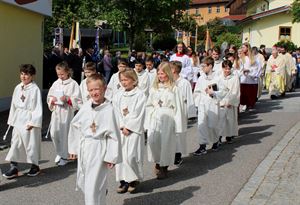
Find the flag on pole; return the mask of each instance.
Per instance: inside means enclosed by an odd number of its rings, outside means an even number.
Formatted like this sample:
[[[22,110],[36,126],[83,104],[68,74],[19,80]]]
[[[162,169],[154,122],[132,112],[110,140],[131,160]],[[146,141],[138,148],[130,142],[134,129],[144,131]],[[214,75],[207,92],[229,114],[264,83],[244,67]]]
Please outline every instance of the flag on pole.
[[[82,47],[81,46],[80,44],[81,44],[80,40],[81,41],[80,37],[81,39],[80,33],[79,22],[76,22],[76,27],[75,31],[76,29],[75,36],[75,46],[73,47],[78,48]]]
[[[100,49],[99,51],[99,26],[96,31],[95,41],[94,46],[94,52],[92,56],[92,59],[94,62],[98,62],[100,60],[99,53]]]
[[[69,46],[69,50],[70,50],[75,47],[73,47],[74,35],[74,31],[75,27],[74,29],[75,25],[74,21],[73,20],[72,24],[70,38]]]
[[[214,47],[212,46],[214,46],[209,33],[209,29],[207,29],[206,32],[205,49],[207,51],[212,48]]]

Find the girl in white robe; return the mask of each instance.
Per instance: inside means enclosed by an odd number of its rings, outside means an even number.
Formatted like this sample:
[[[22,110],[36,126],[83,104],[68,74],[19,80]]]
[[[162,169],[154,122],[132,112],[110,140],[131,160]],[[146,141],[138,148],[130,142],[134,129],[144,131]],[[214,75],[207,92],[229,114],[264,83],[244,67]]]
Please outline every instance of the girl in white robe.
[[[58,78],[53,84],[49,90],[47,98],[48,107],[52,113],[51,115],[50,128],[50,134],[55,148],[56,154],[55,162],[59,166],[63,166],[68,163],[68,135],[70,123],[74,116],[74,112],[80,108],[81,104],[80,92],[80,88],[76,81],[71,78],[71,70],[65,62],[61,62],[56,66],[56,70]]]
[[[176,151],[174,164],[179,165],[183,162],[182,157],[183,156],[187,156],[187,138],[186,134],[188,122],[188,119],[196,117],[196,110],[195,106],[192,92],[192,88],[190,82],[183,78],[179,75],[181,71],[181,62],[177,61],[171,61],[170,64],[174,79],[179,90],[182,98],[183,100],[183,107],[182,114],[183,112],[183,117],[182,121],[184,125],[184,132],[180,133],[176,133]]]
[[[159,179],[163,179],[167,177],[167,168],[174,163],[176,148],[176,133],[181,133],[184,131],[182,107],[183,105],[182,99],[180,92],[175,84],[169,63],[165,62],[159,65],[158,70],[157,77],[153,86],[150,90],[150,93],[146,105],[146,121],[145,125],[148,132],[148,153],[149,161],[156,163],[157,177]]]
[[[216,87],[218,81],[219,75],[217,72],[212,71],[214,64],[214,60],[210,57],[206,57],[203,61],[204,65],[203,70],[203,74],[199,78],[197,82],[195,87],[194,94],[195,106],[198,107],[198,120],[199,142],[200,146],[198,150],[194,152],[194,155],[201,155],[207,153],[206,149],[206,145],[213,144],[212,149],[217,151],[218,147],[218,132],[219,132],[217,127],[219,114],[219,106],[217,98],[208,94],[207,91],[210,87]]]
[[[70,154],[78,155],[76,190],[79,188],[84,192],[85,204],[88,205],[106,205],[107,181],[107,170],[113,168],[115,164],[121,162],[122,158],[119,130],[117,120],[115,116],[112,104],[104,98],[105,88],[106,87],[104,78],[98,74],[94,74],[87,79],[87,85],[91,98],[88,102],[85,103],[73,119],[70,128],[68,138]]]
[[[90,98],[89,93],[87,89],[86,81],[89,76],[91,76],[91,75],[96,73],[96,64],[92,62],[87,62],[84,67],[83,70],[84,70],[84,74],[86,78],[80,83],[80,88],[81,98],[83,103],[87,102]]]
[[[147,57],[145,63],[146,69],[145,69],[148,74],[150,82],[150,86],[148,87],[152,87],[152,86],[157,75],[156,67],[155,69],[154,66],[154,61],[152,57]]]
[[[144,125],[145,111],[146,97],[143,91],[138,88],[138,77],[133,69],[128,68],[124,71],[120,71],[120,80],[125,90],[114,95],[113,102],[114,109],[117,115],[120,124],[118,129],[121,130],[121,134],[122,154],[123,158],[122,163],[116,165],[116,180],[120,182],[120,186],[117,190],[118,193],[123,193],[128,192],[132,193],[136,189],[136,185],[143,179],[143,171],[144,139]]]
[[[15,87],[13,95],[7,124],[13,127],[11,143],[11,147],[6,157],[6,160],[11,162],[11,167],[3,176],[10,179],[18,176],[18,172],[17,163],[20,162],[31,164],[31,168],[27,175],[30,176],[35,176],[40,173],[39,162],[40,157],[41,139],[42,117],[42,101],[40,89],[33,80],[33,78],[36,72],[35,68],[29,64],[20,65],[20,75],[21,83]]]
[[[135,67],[134,69],[138,77],[138,88],[144,92],[144,93],[147,97],[149,96],[150,80],[148,73],[148,72],[145,71],[143,67],[144,67],[142,60],[138,59],[135,62]]]

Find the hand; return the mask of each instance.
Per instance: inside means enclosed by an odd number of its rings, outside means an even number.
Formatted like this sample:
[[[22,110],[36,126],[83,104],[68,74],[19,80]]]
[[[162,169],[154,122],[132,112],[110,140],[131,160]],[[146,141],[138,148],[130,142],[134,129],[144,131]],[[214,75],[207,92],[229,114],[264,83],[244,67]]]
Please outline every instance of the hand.
[[[115,164],[107,162],[106,161],[106,165],[108,169],[112,169],[115,165]]]
[[[52,105],[54,105],[57,100],[57,98],[53,96],[51,102]]]
[[[27,125],[27,126],[26,130],[30,131],[33,127],[32,125]]]
[[[211,86],[210,88],[206,88],[205,90],[206,94],[210,94],[208,95],[213,96],[214,92]]]
[[[60,100],[63,102],[67,102],[68,101],[68,97],[67,96],[64,96],[60,97]]]
[[[229,104],[228,103],[227,108],[231,108],[233,106]]]
[[[130,135],[131,131],[125,128],[122,129],[122,134],[126,136]]]

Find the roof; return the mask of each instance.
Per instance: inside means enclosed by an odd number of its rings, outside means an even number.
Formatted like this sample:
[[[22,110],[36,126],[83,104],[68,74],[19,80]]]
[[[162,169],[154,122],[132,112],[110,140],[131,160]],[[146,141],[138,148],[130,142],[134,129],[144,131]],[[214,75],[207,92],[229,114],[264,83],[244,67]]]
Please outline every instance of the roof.
[[[223,3],[227,3],[231,0],[191,0],[193,1],[189,4],[192,5],[203,5],[214,4]]]
[[[229,15],[221,18],[224,19],[231,19],[233,21],[240,21],[246,18],[246,15]]]
[[[249,16],[242,20],[241,23],[244,23],[250,21],[259,19],[265,17],[280,13],[282,13],[290,10],[291,8],[291,6],[290,5],[287,5],[280,7],[270,10],[269,10],[255,14]]]

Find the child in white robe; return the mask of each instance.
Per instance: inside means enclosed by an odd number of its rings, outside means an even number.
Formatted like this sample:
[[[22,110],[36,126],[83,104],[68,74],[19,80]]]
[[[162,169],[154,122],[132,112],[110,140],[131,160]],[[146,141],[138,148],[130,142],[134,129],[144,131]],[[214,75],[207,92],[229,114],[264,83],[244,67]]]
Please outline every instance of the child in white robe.
[[[184,124],[184,132],[180,133],[176,133],[176,151],[174,164],[179,165],[183,162],[182,155],[185,156],[187,155],[187,138],[186,140],[187,122],[189,118],[197,117],[196,116],[196,108],[195,108],[191,85],[189,81],[181,77],[180,76],[181,69],[182,65],[180,61],[171,61],[170,64],[174,79],[179,90],[182,98],[183,98],[183,118],[182,120]]]
[[[203,61],[204,65],[203,69],[203,73],[198,80],[194,92],[194,98],[196,107],[198,107],[198,120],[199,142],[200,146],[198,150],[192,153],[197,156],[207,153],[206,149],[206,145],[213,143],[212,150],[218,150],[218,134],[219,132],[217,127],[218,121],[219,109],[218,100],[214,96],[210,96],[207,91],[210,87],[215,88],[217,84],[218,80],[219,74],[218,72],[213,72],[214,62],[213,58],[207,56]]]
[[[76,81],[71,78],[71,70],[68,66],[66,62],[61,62],[56,67],[56,71],[58,78],[53,84],[49,90],[48,94],[47,99],[48,106],[51,112],[50,133],[55,148],[56,154],[55,163],[59,166],[65,166],[68,162],[68,135],[70,123],[74,116],[74,112],[79,109],[82,103],[80,96],[80,88]]]
[[[84,192],[85,204],[88,205],[106,205],[107,180],[107,175],[108,169],[112,169],[116,163],[121,162],[122,158],[120,143],[119,127],[114,112],[111,102],[105,99],[104,97],[106,86],[105,79],[98,74],[92,74],[87,80],[87,85],[91,98],[88,102],[86,102],[72,120],[68,137],[69,147],[70,154],[78,155],[78,162],[76,188],[80,188]]]
[[[148,87],[152,87],[152,86],[157,75],[157,72],[155,68],[154,67],[154,61],[152,57],[147,57],[145,61],[146,70],[148,73],[150,82],[150,86]]]
[[[148,72],[147,73],[144,69],[144,64],[143,60],[138,58],[135,62],[135,66],[134,70],[136,73],[138,77],[138,88],[144,92],[145,96],[147,96],[148,98],[149,94],[150,81],[149,77]]]
[[[183,108],[182,109],[183,104],[181,95],[179,90],[175,84],[169,63],[168,62],[164,62],[159,65],[158,70],[157,77],[150,92],[146,105],[146,121],[145,125],[148,132],[148,153],[149,161],[154,162],[157,173],[157,179],[163,179],[167,177],[167,168],[174,163],[176,148],[176,133],[182,133],[185,128],[182,121],[184,117],[182,112]]]
[[[232,142],[233,137],[238,136],[238,108],[240,100],[240,89],[239,76],[233,72],[232,68],[232,64],[228,59],[222,62],[223,73],[218,82],[219,91],[214,91],[211,89],[207,90],[209,94],[215,96],[220,101],[219,103],[220,107],[218,129],[219,127],[219,132],[218,136],[220,136],[220,143],[222,136],[226,137],[226,141],[230,143]]]
[[[124,59],[119,59],[118,62],[118,72],[113,74],[107,86],[106,92],[104,97],[110,101],[112,101],[113,97],[113,95],[119,91],[119,90],[123,90],[123,88],[119,80],[119,72],[125,70],[128,66],[128,64],[126,60]]]
[[[18,172],[17,163],[20,162],[31,164],[31,168],[27,175],[30,176],[35,176],[40,173],[39,162],[40,157],[41,139],[42,117],[42,99],[40,90],[33,80],[37,70],[30,64],[25,64],[20,66],[20,75],[21,83],[16,86],[14,90],[7,124],[13,127],[11,143],[11,147],[5,159],[11,163],[11,168],[2,175],[6,178],[11,179],[18,176]]]
[[[87,102],[90,98],[88,90],[87,91],[86,79],[93,74],[97,73],[96,72],[96,64],[93,62],[87,62],[84,67],[83,70],[84,70],[84,74],[86,78],[80,83],[80,89],[82,101],[83,103]]]
[[[127,191],[131,193],[135,191],[137,185],[143,178],[143,167],[144,143],[144,123],[145,111],[146,97],[143,91],[138,88],[138,77],[135,71],[129,68],[119,73],[120,77],[120,81],[125,90],[117,93],[113,99],[113,105],[120,124],[118,129],[121,130],[121,134],[122,154],[123,158],[122,163],[116,165],[116,180],[120,182],[120,186],[117,190],[118,193],[123,193],[127,192]]]

